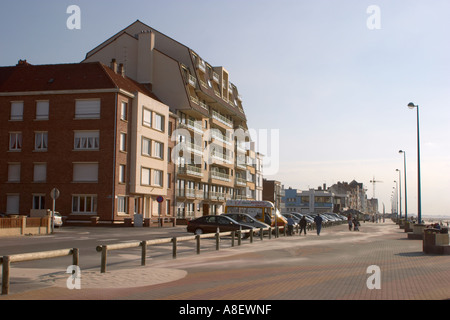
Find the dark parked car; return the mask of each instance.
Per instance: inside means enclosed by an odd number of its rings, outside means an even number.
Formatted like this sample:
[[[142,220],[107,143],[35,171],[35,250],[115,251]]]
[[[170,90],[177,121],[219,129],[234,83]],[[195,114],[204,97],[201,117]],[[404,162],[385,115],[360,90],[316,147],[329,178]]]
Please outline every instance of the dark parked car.
[[[250,230],[254,228],[245,224],[240,223],[234,220],[229,217],[222,215],[212,215],[210,216],[204,216],[188,222],[187,231],[196,234],[213,233],[217,232],[217,228],[219,228],[219,232],[224,232],[241,230]]]
[[[235,213],[228,213],[222,215],[228,217],[240,223],[251,226],[251,227],[260,229],[261,228],[268,228],[271,226],[267,224],[257,220],[247,214]]]

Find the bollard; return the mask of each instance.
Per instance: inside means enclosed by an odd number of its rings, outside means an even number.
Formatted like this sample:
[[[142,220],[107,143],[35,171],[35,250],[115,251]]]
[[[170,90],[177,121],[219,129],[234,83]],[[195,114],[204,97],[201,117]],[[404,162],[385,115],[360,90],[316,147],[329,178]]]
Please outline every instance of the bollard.
[[[231,231],[231,246],[234,247],[235,245],[235,239],[236,233],[233,229],[233,231]]]
[[[146,264],[147,245],[147,243],[146,241],[142,241],[141,244],[141,248],[142,246],[141,251],[142,249],[141,254],[141,266],[145,266]]]
[[[72,264],[78,266],[79,266],[79,249],[77,248],[73,248],[72,251]]]
[[[177,238],[175,237],[172,238],[173,250],[173,255],[172,253],[173,259],[176,259],[177,251]]]
[[[264,234],[262,233],[264,232],[262,226],[260,229],[260,240],[263,241]]]
[[[196,250],[197,254],[200,254],[200,235],[197,235],[195,236],[196,240]]]
[[[272,235],[272,227],[269,227],[269,232],[268,236],[269,234],[269,239],[271,239]]]
[[[216,250],[219,250],[220,248],[220,235],[218,232],[215,234],[216,242]]]
[[[241,230],[239,230],[237,231],[238,237],[238,246],[242,245],[241,244],[242,233]]]
[[[101,248],[101,273],[106,273],[106,269],[107,253],[107,245],[103,245]]]
[[[10,281],[9,277],[10,271],[10,256],[3,256],[2,269],[2,295],[8,295],[9,291],[9,287]]]
[[[254,229],[250,230],[250,243],[253,243],[253,230]]]

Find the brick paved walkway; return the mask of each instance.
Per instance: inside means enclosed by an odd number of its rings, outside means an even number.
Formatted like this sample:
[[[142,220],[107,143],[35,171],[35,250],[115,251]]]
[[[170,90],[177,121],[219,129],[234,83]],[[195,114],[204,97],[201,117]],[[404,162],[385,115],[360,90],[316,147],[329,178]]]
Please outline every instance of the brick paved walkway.
[[[369,223],[361,224],[361,232],[350,232],[345,224],[340,226],[323,229],[320,237],[312,232],[305,236],[284,237],[274,240],[255,241],[252,245],[247,241],[240,247],[222,249],[217,252],[213,251],[195,255],[182,254],[175,260],[162,258],[149,261],[147,267],[137,267],[126,272],[112,271],[105,275],[108,285],[103,288],[84,287],[82,274],[82,290],[69,290],[62,285],[2,296],[0,300],[12,299],[85,299],[182,300],[335,300],[408,300],[412,299],[429,300],[450,299],[450,256],[430,255],[422,254],[422,240],[408,240],[406,234],[390,221],[378,224]],[[145,278],[158,270],[177,271],[178,278],[168,282],[145,285],[145,280],[142,287],[126,288],[126,284],[133,275]],[[367,268],[372,265],[379,266],[381,289],[368,289],[366,283],[371,274],[367,273]],[[110,283],[117,283],[116,287]]]

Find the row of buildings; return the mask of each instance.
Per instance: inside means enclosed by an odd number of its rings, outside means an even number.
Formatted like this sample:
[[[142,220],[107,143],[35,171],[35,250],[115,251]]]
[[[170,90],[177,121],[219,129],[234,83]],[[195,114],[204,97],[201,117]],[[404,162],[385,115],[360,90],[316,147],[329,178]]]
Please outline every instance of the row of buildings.
[[[32,65],[23,59],[15,66],[0,68],[0,164],[0,212],[36,216],[42,215],[52,208],[51,189],[56,188],[61,192],[55,206],[68,222],[94,221],[120,223],[139,214],[145,219],[167,218],[188,219],[204,215],[222,213],[227,199],[263,200],[262,155],[256,151],[249,133],[241,96],[225,67],[211,65],[195,51],[137,20],[89,52],[81,63],[46,65]]]
[[[316,189],[312,188],[308,190],[299,190],[290,188],[286,189],[282,188],[279,197],[279,206],[282,213],[296,212],[303,213],[319,213],[334,212],[338,213],[350,210],[363,213],[372,216],[379,213],[378,200],[373,198],[369,200],[363,184],[354,180],[349,183],[345,182],[339,182],[328,188],[325,184]]]

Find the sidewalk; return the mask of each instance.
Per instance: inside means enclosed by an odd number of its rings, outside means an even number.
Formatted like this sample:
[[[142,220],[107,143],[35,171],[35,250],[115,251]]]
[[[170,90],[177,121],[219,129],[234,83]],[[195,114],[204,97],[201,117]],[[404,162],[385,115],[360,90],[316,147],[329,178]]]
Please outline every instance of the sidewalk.
[[[97,270],[81,270],[81,289],[68,290],[66,283],[69,274],[50,274],[35,280],[46,286],[39,288],[35,285],[26,292],[14,292],[14,282],[33,273],[28,269],[13,268],[16,274],[12,274],[10,295],[0,296],[0,300],[106,300],[110,299],[129,300],[306,300],[376,300],[380,299],[397,300],[419,299],[424,300],[450,299],[450,256],[423,255],[421,240],[408,240],[406,234],[390,221],[378,224],[370,223],[362,224],[359,232],[348,231],[347,224],[323,229],[319,237],[313,230],[305,236],[282,237],[278,239],[256,241],[252,244],[245,240],[242,246],[197,254],[181,254],[176,259],[166,258],[149,259],[146,267],[109,268],[107,274],[102,274]],[[368,266],[379,266],[381,289],[368,289],[367,283],[372,274],[367,272]]]

